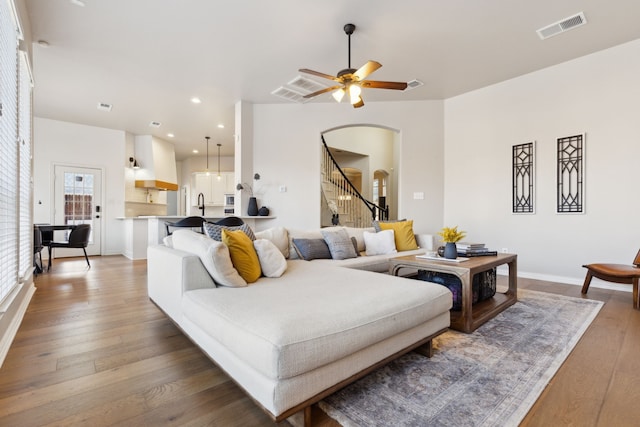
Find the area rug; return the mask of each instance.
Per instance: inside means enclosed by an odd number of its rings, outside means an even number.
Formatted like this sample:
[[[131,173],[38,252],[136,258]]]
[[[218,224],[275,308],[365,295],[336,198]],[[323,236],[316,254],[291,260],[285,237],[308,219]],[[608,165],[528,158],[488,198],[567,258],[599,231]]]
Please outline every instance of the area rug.
[[[320,407],[343,426],[517,426],[569,354],[601,308],[602,302],[524,290],[518,290],[518,302],[471,334],[449,331],[434,340],[435,354],[431,359],[411,352],[320,402]]]

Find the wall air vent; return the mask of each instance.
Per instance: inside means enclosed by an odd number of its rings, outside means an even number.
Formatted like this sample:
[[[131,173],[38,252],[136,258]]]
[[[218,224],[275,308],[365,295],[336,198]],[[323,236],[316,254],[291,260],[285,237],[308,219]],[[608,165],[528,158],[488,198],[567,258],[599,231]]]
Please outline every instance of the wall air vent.
[[[586,19],[583,12],[579,13],[561,20],[557,22],[537,30],[539,37],[543,40],[583,25],[587,23]]]
[[[408,82],[407,81],[407,86],[405,90],[406,91],[408,91],[424,85],[424,83],[423,82],[416,79],[413,80]]]
[[[99,110],[110,112],[112,108],[112,105],[107,103],[98,103],[97,108]]]
[[[309,99],[305,99],[303,94],[282,86],[270,93],[276,96],[295,102],[301,103],[305,103],[309,101]]]
[[[149,127],[159,128],[161,125],[161,123],[156,121],[152,121],[151,123],[150,121]]]

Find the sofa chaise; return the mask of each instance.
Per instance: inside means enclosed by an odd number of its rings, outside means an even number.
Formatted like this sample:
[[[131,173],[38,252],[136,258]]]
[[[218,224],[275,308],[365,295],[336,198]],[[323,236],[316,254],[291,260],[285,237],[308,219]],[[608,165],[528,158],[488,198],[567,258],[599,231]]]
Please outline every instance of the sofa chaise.
[[[246,287],[218,286],[203,263],[203,255],[162,245],[148,247],[148,290],[150,299],[172,319],[180,329],[238,384],[278,423],[299,411],[304,410],[305,424],[309,422],[311,405],[376,368],[409,351],[420,348],[430,355],[432,339],[449,328],[452,293],[442,286],[325,262],[286,260],[286,273],[277,278],[263,277]],[[192,237],[202,243],[203,236]],[[198,233],[184,230],[173,233]]]

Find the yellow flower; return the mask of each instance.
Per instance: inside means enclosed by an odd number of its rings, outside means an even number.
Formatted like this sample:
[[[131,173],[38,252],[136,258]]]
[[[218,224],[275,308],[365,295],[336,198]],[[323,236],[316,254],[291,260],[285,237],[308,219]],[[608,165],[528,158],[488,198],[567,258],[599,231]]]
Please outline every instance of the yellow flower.
[[[457,226],[451,228],[449,227],[445,227],[437,234],[442,237],[442,240],[446,243],[454,243],[459,241],[466,236],[466,232],[462,231],[458,231]]]

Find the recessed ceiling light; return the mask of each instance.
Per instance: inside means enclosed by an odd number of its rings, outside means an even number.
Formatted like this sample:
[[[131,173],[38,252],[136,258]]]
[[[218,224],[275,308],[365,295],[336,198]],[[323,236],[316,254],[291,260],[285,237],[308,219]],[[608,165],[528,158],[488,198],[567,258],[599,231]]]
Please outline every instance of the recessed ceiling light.
[[[167,137],[172,138],[175,136],[173,133],[169,133],[168,132]]]
[[[50,46],[49,42],[48,42],[45,40],[38,40],[37,43],[40,47],[47,48]]]
[[[200,152],[196,149],[195,149],[191,151],[195,154],[199,153]]]
[[[161,126],[161,123],[157,121],[153,121],[149,123],[149,127],[153,127],[158,128]]]
[[[223,128],[225,127],[224,124],[220,123],[222,124],[218,124],[217,127],[222,129]]]
[[[69,0],[71,4],[73,4],[77,6],[84,7],[86,5],[84,1],[80,0]]]
[[[191,100],[192,103],[197,104],[201,103],[201,100],[200,99],[196,97],[192,97]]]

